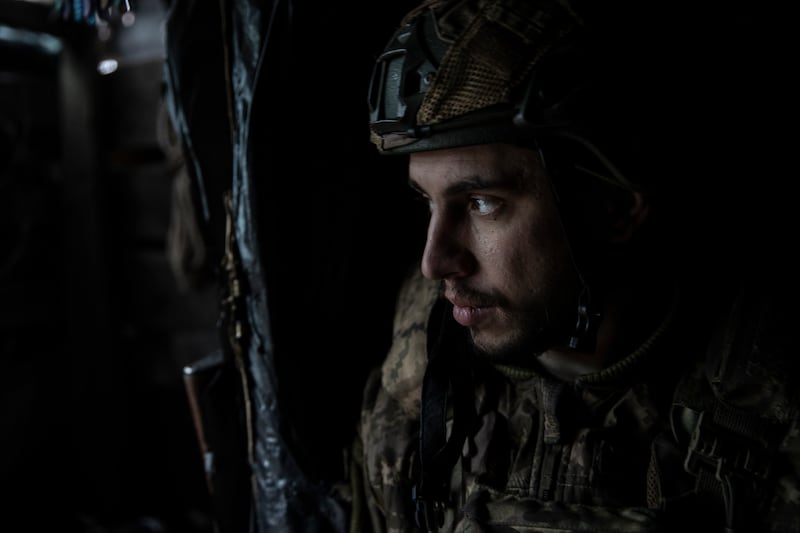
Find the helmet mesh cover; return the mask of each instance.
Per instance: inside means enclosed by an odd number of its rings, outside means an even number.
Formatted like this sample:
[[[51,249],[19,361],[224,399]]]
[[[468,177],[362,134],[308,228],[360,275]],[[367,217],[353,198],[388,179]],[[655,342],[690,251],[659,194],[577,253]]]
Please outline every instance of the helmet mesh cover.
[[[424,4],[439,14],[444,6],[450,9],[438,18],[438,31],[444,36],[455,33],[455,39],[443,58],[435,78],[423,100],[417,115],[417,124],[436,124],[487,107],[511,102],[513,93],[526,78],[537,62],[553,43],[562,37],[576,21],[561,5],[547,2],[531,2],[523,0],[466,0],[452,1],[432,0]],[[475,12],[461,32],[451,24],[452,19],[459,23],[463,18],[464,9]]]

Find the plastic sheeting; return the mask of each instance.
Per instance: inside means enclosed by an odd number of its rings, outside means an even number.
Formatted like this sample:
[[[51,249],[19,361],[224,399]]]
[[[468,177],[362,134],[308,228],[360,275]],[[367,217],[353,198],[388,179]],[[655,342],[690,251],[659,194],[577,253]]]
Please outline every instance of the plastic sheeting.
[[[396,222],[407,207],[408,192],[401,161],[376,163],[379,157],[368,141],[366,95],[372,62],[408,3],[370,8],[329,3],[175,0],[169,5],[166,32],[165,82],[170,115],[183,144],[195,205],[220,285],[220,332],[226,349],[189,369],[187,378],[206,454],[206,467],[220,532],[260,531],[346,531],[347,509],[333,488],[344,479],[347,448],[354,434],[363,382],[369,369],[380,361],[388,347],[395,288],[414,258],[422,232]],[[376,241],[371,237],[377,228],[383,237]]]

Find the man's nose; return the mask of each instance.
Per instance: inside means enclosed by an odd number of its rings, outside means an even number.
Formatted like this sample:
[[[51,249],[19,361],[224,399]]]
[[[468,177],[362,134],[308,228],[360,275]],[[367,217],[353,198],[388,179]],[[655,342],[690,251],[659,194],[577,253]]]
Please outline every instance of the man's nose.
[[[459,226],[448,219],[447,215],[433,213],[428,224],[427,237],[421,264],[422,273],[427,279],[436,280],[465,277],[474,271],[475,265],[474,257],[468,248],[468,240]]]

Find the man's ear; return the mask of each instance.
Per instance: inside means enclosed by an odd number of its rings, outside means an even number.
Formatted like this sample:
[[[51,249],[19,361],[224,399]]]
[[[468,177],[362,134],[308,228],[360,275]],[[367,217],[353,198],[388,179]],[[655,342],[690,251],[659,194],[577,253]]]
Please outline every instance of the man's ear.
[[[609,218],[609,241],[616,244],[628,242],[633,238],[637,231],[645,222],[649,214],[650,204],[645,194],[634,191],[626,191],[625,195],[621,195],[607,205],[607,214]]]

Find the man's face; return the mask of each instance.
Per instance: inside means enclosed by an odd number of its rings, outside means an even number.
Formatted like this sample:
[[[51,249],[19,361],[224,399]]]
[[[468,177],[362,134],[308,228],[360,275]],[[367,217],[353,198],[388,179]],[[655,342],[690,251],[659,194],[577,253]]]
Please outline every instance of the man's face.
[[[563,343],[574,325],[578,300],[579,283],[551,189],[535,151],[504,144],[493,144],[410,154],[409,175],[411,184],[428,202],[431,211],[421,268],[425,278],[442,280],[444,295],[454,306],[453,316],[458,323],[469,328],[475,346],[485,354],[499,360],[525,352],[546,350],[552,342]]]

